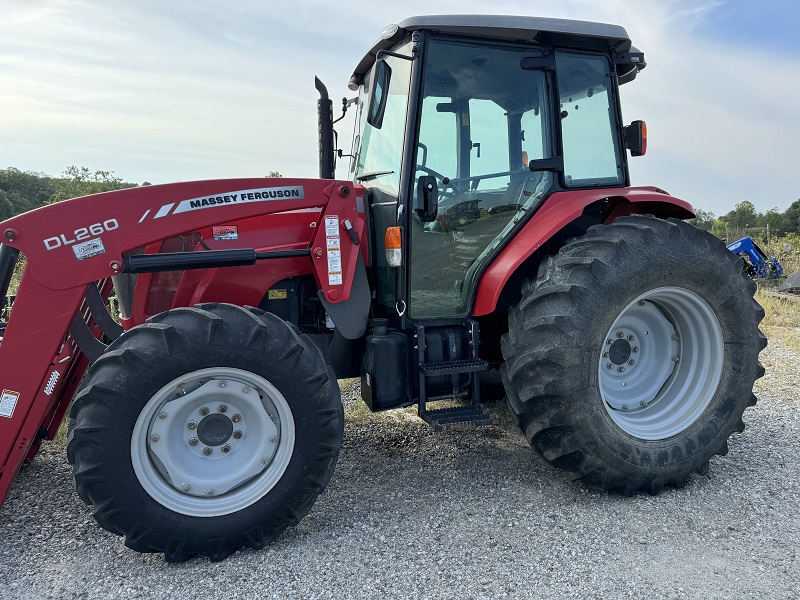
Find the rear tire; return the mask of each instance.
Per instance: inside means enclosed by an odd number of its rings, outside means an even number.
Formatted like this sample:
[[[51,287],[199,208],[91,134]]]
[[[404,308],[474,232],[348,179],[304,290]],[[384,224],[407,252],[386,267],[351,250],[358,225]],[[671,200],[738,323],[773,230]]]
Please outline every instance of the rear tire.
[[[509,332],[501,341],[506,362],[501,368],[509,402],[529,442],[547,461],[591,486],[631,494],[641,489],[656,495],[666,485],[681,487],[692,473],[706,473],[712,455],[726,455],[730,433],[743,430],[742,412],[757,401],[752,392],[754,380],[765,373],[757,358],[767,341],[757,327],[765,313],[753,299],[755,284],[743,275],[737,258],[718,239],[680,221],[628,216],[609,225],[597,225],[542,263],[536,281],[526,283],[520,303],[509,312]]]
[[[314,343],[271,313],[225,304],[206,304],[168,311],[125,333],[93,364],[79,391],[71,411],[67,450],[80,497],[95,508],[94,517],[102,527],[125,538],[126,546],[141,552],[163,552],[168,561],[182,561],[200,554],[219,561],[244,545],[259,549],[306,515],[331,478],[343,437],[343,412],[337,382]]]

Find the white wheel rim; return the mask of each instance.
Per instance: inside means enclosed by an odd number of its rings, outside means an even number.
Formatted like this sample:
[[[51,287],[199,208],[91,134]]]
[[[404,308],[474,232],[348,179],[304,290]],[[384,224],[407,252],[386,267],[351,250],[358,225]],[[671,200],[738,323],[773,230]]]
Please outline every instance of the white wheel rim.
[[[713,310],[700,296],[686,289],[675,287],[664,287],[654,289],[638,297],[619,314],[603,340],[599,368],[599,387],[605,409],[618,426],[632,436],[647,440],[667,439],[692,426],[708,407],[719,385],[724,361],[724,346],[721,326]]]
[[[285,472],[293,453],[295,440],[295,425],[291,409],[281,392],[267,380],[248,371],[224,367],[215,367],[192,372],[171,381],[154,394],[138,417],[131,437],[131,454],[134,471],[141,485],[150,496],[168,509],[189,516],[210,517],[228,514],[244,509],[264,497],[277,483]]]

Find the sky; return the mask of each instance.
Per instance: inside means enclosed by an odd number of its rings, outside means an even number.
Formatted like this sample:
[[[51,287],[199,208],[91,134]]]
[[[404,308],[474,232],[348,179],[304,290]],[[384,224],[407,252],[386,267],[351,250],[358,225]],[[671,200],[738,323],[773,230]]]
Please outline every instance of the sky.
[[[352,70],[386,25],[416,14],[512,14],[591,20],[623,25],[649,64],[634,82],[621,88],[625,122],[643,118],[648,124],[648,155],[631,160],[632,184],[659,186],[701,208],[722,216],[744,199],[753,202],[758,210],[783,209],[800,197],[797,173],[800,168],[800,55],[796,35],[800,28],[800,2],[785,0],[493,0],[406,0],[402,2],[295,0],[291,2],[184,0],[0,0],[0,166],[57,175],[71,165],[111,171],[126,181],[156,183],[234,177],[260,177],[275,169],[285,176],[316,177],[318,173],[315,74],[327,84],[336,112],[341,98],[354,95],[346,87]],[[347,118],[337,125],[343,149],[350,146],[353,119]],[[337,175],[347,178],[344,161]]]

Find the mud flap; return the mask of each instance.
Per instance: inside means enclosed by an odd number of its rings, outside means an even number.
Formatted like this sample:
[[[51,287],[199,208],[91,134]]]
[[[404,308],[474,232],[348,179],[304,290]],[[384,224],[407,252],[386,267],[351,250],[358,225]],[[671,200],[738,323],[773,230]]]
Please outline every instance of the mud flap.
[[[343,337],[352,340],[362,337],[366,330],[371,302],[371,294],[362,255],[359,253],[356,266],[349,298],[339,303],[331,303],[327,301],[322,290],[318,290],[318,295],[323,306]]]

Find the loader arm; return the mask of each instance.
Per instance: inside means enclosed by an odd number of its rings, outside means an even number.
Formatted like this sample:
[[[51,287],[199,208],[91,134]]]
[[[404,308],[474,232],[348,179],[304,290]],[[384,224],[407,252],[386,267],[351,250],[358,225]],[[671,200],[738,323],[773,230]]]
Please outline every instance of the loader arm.
[[[170,237],[227,222],[264,215],[300,211],[315,231],[309,241],[272,247],[266,238],[261,245],[271,252],[257,252],[253,248],[191,253],[200,267],[250,263],[246,260],[307,256],[323,299],[331,307],[348,303],[354,278],[368,260],[362,187],[326,180],[284,179],[231,179],[172,184],[134,188],[73,199],[23,214],[0,224],[2,235],[2,282],[4,295],[19,252],[28,258],[0,348],[0,388],[2,392],[0,420],[0,504],[4,500],[23,461],[46,435],[53,436],[91,357],[85,349],[89,332],[96,345],[103,332],[88,305],[90,286],[96,286],[104,302],[110,292],[110,277],[125,271],[168,269],[170,257],[165,255],[130,257],[129,252]]]

